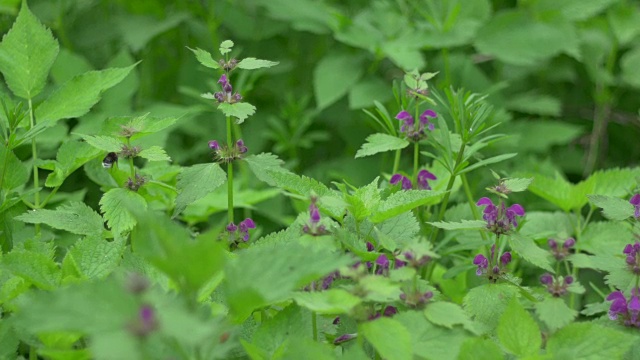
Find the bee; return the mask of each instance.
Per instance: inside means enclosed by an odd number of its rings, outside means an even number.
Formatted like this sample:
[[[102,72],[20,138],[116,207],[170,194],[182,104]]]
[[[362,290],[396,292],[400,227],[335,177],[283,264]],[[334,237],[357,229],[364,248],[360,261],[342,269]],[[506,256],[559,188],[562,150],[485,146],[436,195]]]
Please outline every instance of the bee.
[[[114,163],[117,163],[118,157],[116,153],[114,152],[109,152],[104,158],[102,162],[103,167],[109,169],[113,166]]]

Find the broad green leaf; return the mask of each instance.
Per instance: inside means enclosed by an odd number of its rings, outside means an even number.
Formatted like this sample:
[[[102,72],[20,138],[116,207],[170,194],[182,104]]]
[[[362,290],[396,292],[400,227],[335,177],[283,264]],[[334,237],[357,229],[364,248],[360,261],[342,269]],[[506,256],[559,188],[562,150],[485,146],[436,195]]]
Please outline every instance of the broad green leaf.
[[[356,153],[355,158],[370,156],[378,153],[406,148],[410,144],[407,140],[390,135],[381,133],[377,133],[367,137],[366,142]]]
[[[546,347],[547,353],[551,359],[583,359],[588,360],[611,359],[621,359],[634,342],[637,342],[637,336],[593,323],[583,322],[569,324],[555,333],[548,339]]]
[[[316,104],[317,108],[324,109],[347,94],[351,87],[357,83],[364,71],[361,59],[356,56],[348,54],[340,54],[331,52],[320,60],[313,72],[313,81]]]
[[[275,155],[270,153],[262,153],[260,154],[247,156],[244,160],[248,164],[250,169],[259,180],[263,181],[272,186],[276,186],[276,184],[270,176],[269,177],[270,172],[280,172],[289,173],[290,171],[281,166],[285,163]]]
[[[100,71],[91,71],[74,77],[61,86],[36,108],[35,115],[39,122],[47,122],[52,125],[57,121],[61,119],[74,118],[84,115],[99,101],[103,92],[122,81],[137,64],[122,68],[113,68]]]
[[[176,200],[176,206],[173,213],[173,217],[177,216],[188,205],[210,193],[223,184],[226,180],[226,175],[217,163],[211,163],[209,164],[199,164],[183,169],[178,177],[176,186],[178,193]]]
[[[588,203],[587,194],[592,194],[595,185],[591,182],[583,182],[576,184],[571,184],[558,174],[553,179],[543,175],[534,175],[535,179],[529,187],[529,191],[539,196],[557,206],[565,212],[572,210],[581,208]]]
[[[28,168],[16,157],[14,153],[6,148],[4,144],[0,144],[0,160],[3,165],[0,169],[0,188],[9,191],[24,185],[29,179],[30,174]]]
[[[366,78],[360,81],[351,88],[348,95],[350,109],[359,109],[371,107],[375,101],[379,101],[386,102],[392,98],[392,94],[389,90],[389,85],[383,80],[377,77],[369,77],[371,78]]]
[[[517,297],[513,297],[501,317],[497,329],[497,334],[503,346],[511,353],[519,357],[524,357],[536,354],[540,351],[542,340],[539,328],[535,321],[527,311],[521,305]]]
[[[347,209],[358,223],[363,220],[371,214],[371,210],[375,208],[380,203],[380,192],[378,188],[379,177],[376,177],[371,183],[363,187],[357,189],[352,195],[348,194],[343,195],[346,203],[347,203]]]
[[[512,95],[506,105],[507,109],[529,114],[545,116],[551,116],[555,117],[560,116],[562,104],[560,99],[547,95],[528,92],[528,93]]]
[[[496,14],[484,27],[479,30],[474,46],[482,53],[494,56],[499,60],[509,64],[529,66],[542,62],[563,52],[568,53],[576,53],[578,49],[578,37],[572,23],[559,16],[536,16],[526,9],[504,10]]]
[[[572,322],[578,314],[577,311],[567,306],[564,299],[553,297],[547,297],[542,301],[535,303],[535,307],[538,318],[544,322],[551,331],[554,331]]]
[[[395,281],[394,281],[389,277],[370,275],[361,279],[359,284],[366,294],[364,297],[367,300],[375,302],[390,302],[398,299],[402,292]]]
[[[485,221],[479,220],[463,220],[460,222],[447,222],[443,221],[439,222],[427,222],[431,225],[442,229],[449,230],[476,230],[485,229],[487,225]]]
[[[104,230],[104,225],[102,217],[96,212],[85,204],[81,202],[70,202],[59,207],[55,210],[41,209],[33,210],[15,218],[28,223],[39,224],[45,224],[53,228],[67,231],[76,234],[94,236],[100,236]]]
[[[459,305],[448,302],[439,301],[439,302],[430,303],[424,311],[426,318],[432,323],[446,327],[451,328],[455,325],[461,325],[470,330],[474,329],[472,323],[468,316]]]
[[[550,253],[537,246],[533,240],[529,238],[516,233],[509,235],[509,244],[512,250],[525,260],[534,265],[550,272],[555,274],[555,272],[550,263]]]
[[[632,228],[629,224],[617,222],[603,221],[601,222],[590,222],[583,231],[576,246],[581,250],[596,255],[605,255],[616,256],[621,254],[626,244],[633,243],[634,239]]]
[[[187,47],[187,48],[195,54],[196,58],[203,66],[214,69],[218,69],[220,68],[220,64],[212,58],[212,55],[208,52],[202,49],[198,48],[194,49]]]
[[[490,18],[492,11],[491,1],[485,0],[464,3],[464,7],[461,3],[446,1],[426,5],[429,9],[429,24],[418,29],[421,41],[424,42],[424,47],[433,48],[450,48],[468,45],[476,35],[480,27]]]
[[[395,243],[401,248],[406,248],[402,245],[409,243],[411,239],[413,239],[420,230],[420,226],[414,214],[410,212],[406,212],[386,220],[380,223],[375,226],[375,234],[378,240],[378,243],[382,244],[385,248],[393,252],[395,249],[384,245],[384,238],[389,239]]]
[[[495,360],[504,359],[504,354],[498,345],[492,339],[474,338],[470,338],[463,343],[460,350],[460,354],[457,359],[460,360]]]
[[[319,314],[342,314],[349,313],[353,308],[361,303],[362,299],[342,289],[330,289],[325,291],[315,292],[299,292],[294,294],[293,298],[299,305]]]
[[[509,300],[517,295],[518,289],[514,286],[504,283],[497,284],[487,284],[475,287],[470,289],[465,297],[463,302],[464,308],[476,321],[482,325],[487,332],[497,328],[500,317],[507,307]]]
[[[61,278],[61,270],[48,254],[22,250],[16,250],[4,255],[0,261],[2,267],[17,276],[19,276],[33,284],[39,288],[47,290],[52,290],[59,286]]]
[[[310,0],[300,0],[296,1],[280,0],[257,0],[256,4],[266,9],[270,17],[285,22],[294,29],[300,31],[307,31],[316,34],[326,34],[334,30],[339,28],[340,19],[345,16],[340,9],[327,3]]]
[[[275,66],[279,64],[279,62],[276,62],[267,60],[263,60],[250,57],[249,58],[245,58],[238,63],[237,67],[241,69],[252,70],[262,68],[267,68]]]
[[[85,142],[77,141],[65,141],[60,147],[57,152],[55,166],[52,173],[49,174],[45,182],[45,186],[52,187],[60,186],[68,176],[84,164],[98,156],[102,152]]]
[[[147,208],[147,203],[143,197],[137,193],[123,188],[116,188],[110,190],[103,195],[99,203],[100,207],[109,226],[113,232],[119,234],[130,230],[135,226],[136,221],[128,209],[138,209],[142,210]]]
[[[26,99],[32,99],[41,92],[45,85],[49,71],[58,54],[59,46],[49,30],[37,19],[29,9],[24,1],[21,9],[12,27],[4,36],[0,46],[0,70],[3,74],[7,85],[16,96]]]
[[[542,0],[536,2],[534,9],[540,12],[551,11],[559,11],[563,16],[563,17],[572,21],[583,21],[597,15],[610,6],[619,1],[615,0],[565,0],[560,3],[553,0]]]
[[[10,359],[16,357],[17,352],[20,341],[19,336],[13,328],[10,322],[5,319],[0,320],[0,358]]]
[[[116,269],[122,258],[126,244],[126,237],[117,236],[112,242],[99,237],[89,237],[79,240],[67,253],[64,263],[71,262],[80,273],[80,274],[89,279],[99,278],[104,278]]]
[[[596,206],[602,208],[602,214],[608,219],[616,221],[625,220],[634,214],[634,207],[629,201],[610,196],[598,195],[587,195],[589,201]]]
[[[165,150],[158,146],[152,146],[141,151],[138,155],[139,156],[146,159],[150,161],[171,161],[171,159],[165,151]]]
[[[612,9],[609,9],[606,14],[608,19],[608,23],[617,39],[621,45],[625,45],[634,39],[634,37],[640,33],[640,29],[637,25],[640,21],[640,9],[632,3],[620,2],[618,4],[614,5]]]
[[[162,19],[148,15],[134,15],[128,12],[114,18],[115,24],[118,28],[123,41],[135,52],[142,50],[149,41],[155,37],[175,27],[190,17],[187,13],[171,11],[166,14]]]
[[[373,223],[378,223],[396,216],[420,206],[428,203],[432,198],[440,196],[443,192],[439,191],[425,190],[405,190],[394,193],[385,200],[382,201],[376,212],[369,218]]]
[[[399,322],[391,318],[382,317],[376,320],[362,323],[359,327],[359,331],[373,346],[382,358],[389,359],[408,360],[413,359],[413,349],[411,335],[408,329]]]
[[[537,239],[561,236],[568,236],[573,233],[574,225],[573,225],[576,220],[574,215],[558,211],[554,212],[527,211],[526,220],[519,230],[519,234],[523,236]]]
[[[521,192],[526,190],[533,181],[535,179],[531,178],[512,178],[510,179],[506,179],[504,182],[505,187],[511,191],[512,192]]]
[[[230,40],[225,40],[220,44],[219,51],[220,51],[222,55],[224,55],[232,50],[233,46],[234,46],[234,42]]]
[[[256,107],[248,103],[239,102],[231,104],[227,103],[222,103],[218,105],[218,109],[223,112],[226,117],[231,117],[235,118],[236,124],[242,124],[247,118],[255,113]]]
[[[593,185],[593,194],[620,197],[627,197],[629,189],[631,189],[636,186],[637,180],[640,176],[640,167],[636,167],[634,168],[615,168],[600,170],[592,174],[585,182]]]
[[[85,141],[92,146],[98,149],[109,152],[120,152],[123,148],[124,145],[122,141],[115,137],[98,135],[97,136],[78,134]]]
[[[435,325],[425,319],[421,311],[417,311],[407,310],[395,315],[392,319],[401,323],[409,332],[411,336],[411,347],[413,354],[411,358],[415,359],[424,358],[426,354],[429,359],[450,360],[454,360],[458,358],[462,344],[468,337],[468,332],[460,328],[449,329],[441,326]]]
[[[257,358],[281,358],[286,359],[286,357],[277,356],[284,354],[292,344],[302,340],[304,338],[309,336],[311,327],[311,312],[292,303],[273,316],[262,320],[259,326],[252,335],[252,342],[251,346],[247,347],[245,342],[245,348],[250,348],[249,353],[257,355]],[[299,356],[291,358],[300,358]],[[306,359],[306,356],[301,357]]]

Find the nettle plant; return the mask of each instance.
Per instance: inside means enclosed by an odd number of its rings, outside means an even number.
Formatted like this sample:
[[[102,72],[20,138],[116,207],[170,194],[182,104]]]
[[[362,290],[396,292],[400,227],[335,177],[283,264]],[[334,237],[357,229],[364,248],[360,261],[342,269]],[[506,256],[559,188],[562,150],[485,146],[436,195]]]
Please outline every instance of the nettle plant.
[[[494,184],[481,194],[474,194],[469,175],[488,176],[487,166],[515,157],[516,153],[487,156],[493,143],[506,137],[496,132],[501,115],[480,95],[452,89],[430,89],[427,82],[437,74],[411,71],[395,87],[394,117],[380,102],[369,115],[380,126],[356,154],[356,158],[393,151],[390,169],[362,188],[336,182],[331,187],[285,168],[282,161],[270,153],[253,154],[242,139],[240,124],[257,111],[233,85],[236,72],[276,66],[276,62],[251,58],[236,60],[231,40],[221,43],[219,61],[204,49],[191,50],[217,81],[216,90],[203,96],[225,116],[226,134],[210,134],[211,162],[184,167],[172,163],[163,148],[152,143],[147,135],[169,130],[180,118],[155,118],[149,114],[107,118],[92,133],[66,132],[54,160],[39,158],[39,142],[57,122],[83,117],[100,99],[102,92],[123,80],[133,67],[83,73],[54,89],[46,80],[59,48],[57,42],[24,4],[13,26],[0,43],[0,70],[11,93],[3,90],[1,167],[0,355],[7,358],[88,359],[231,358],[460,359],[520,357],[537,358],[631,358],[640,343],[640,196],[638,188],[639,169],[616,169],[598,172],[578,184],[533,173],[506,177],[493,172]],[[266,190],[288,198],[297,213],[286,228],[260,237],[261,227],[245,208],[240,215],[233,198],[249,186],[248,177],[256,178],[272,188]],[[103,191],[97,211],[82,201],[86,192],[64,192],[63,184],[82,166],[87,177]],[[545,200],[543,212],[515,200],[526,190]],[[226,217],[205,222],[222,196]]]

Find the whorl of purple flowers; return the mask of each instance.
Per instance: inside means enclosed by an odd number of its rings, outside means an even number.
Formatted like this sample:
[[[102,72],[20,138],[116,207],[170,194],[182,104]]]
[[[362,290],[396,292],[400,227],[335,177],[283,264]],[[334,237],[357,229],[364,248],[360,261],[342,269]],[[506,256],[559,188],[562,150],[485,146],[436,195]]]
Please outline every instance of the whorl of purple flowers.
[[[436,180],[437,178],[435,175],[427,170],[423,169],[418,172],[417,177],[417,188],[421,190],[431,190],[431,187],[427,180]],[[403,175],[399,174],[394,174],[390,180],[390,185],[395,185],[401,183],[403,190],[409,190],[413,188],[413,185],[410,179]]]
[[[406,137],[412,141],[417,142],[427,137],[425,130],[434,131],[434,124],[429,121],[429,118],[434,118],[438,116],[434,111],[429,109],[425,111],[420,115],[418,125],[408,111],[401,111],[397,114],[396,119],[402,122],[400,132],[405,134]]]
[[[503,201],[498,206],[494,205],[490,199],[486,197],[482,197],[477,203],[477,206],[485,206],[483,213],[483,218],[487,223],[487,229],[493,232],[497,235],[506,234],[518,226],[517,220],[516,216],[525,216],[525,209],[519,204],[512,205],[507,209]]]

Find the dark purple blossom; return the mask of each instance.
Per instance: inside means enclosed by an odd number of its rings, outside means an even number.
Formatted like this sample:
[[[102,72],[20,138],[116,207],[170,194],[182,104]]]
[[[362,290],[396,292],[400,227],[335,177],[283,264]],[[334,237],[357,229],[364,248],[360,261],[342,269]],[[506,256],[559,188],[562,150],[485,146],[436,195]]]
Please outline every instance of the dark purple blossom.
[[[498,235],[507,233],[518,226],[517,220],[516,216],[524,216],[525,214],[524,208],[520,204],[515,204],[506,209],[504,202],[501,202],[499,206],[494,205],[490,199],[486,197],[482,197],[477,203],[477,206],[485,206],[483,213],[483,218],[487,223],[487,229],[488,229]]]
[[[636,219],[640,219],[640,194],[634,194],[629,201],[634,207],[634,216]]]
[[[485,273],[486,273],[486,269],[488,268],[489,262],[487,258],[483,255],[481,254],[477,254],[479,255],[476,255],[473,261],[473,264],[477,266],[476,275],[480,276]]]
[[[636,242],[633,244],[627,244],[622,252],[627,256],[625,260],[628,266],[630,271],[631,271],[635,274],[640,275],[640,242]]]
[[[559,261],[563,260],[565,258],[569,255],[571,250],[575,244],[575,239],[570,237],[565,240],[560,247],[555,239],[548,239],[548,244],[555,259]]]
[[[214,98],[220,103],[225,102],[230,103],[234,103],[242,100],[241,95],[237,93],[233,94],[233,88],[226,74],[223,74],[217,82],[221,85],[222,91],[214,93]]]
[[[404,176],[400,174],[395,174],[390,178],[390,183],[391,185],[395,185],[401,182],[403,191],[404,190],[408,190],[412,189],[412,184],[411,180]]]
[[[328,232],[324,225],[319,225],[321,217],[317,203],[317,199],[315,196],[311,198],[311,203],[309,207],[309,213],[310,219],[309,223],[303,226],[303,232],[310,235],[315,236],[326,235]]]
[[[333,342],[334,345],[338,345],[351,340],[357,337],[357,333],[352,333],[354,334],[344,334],[336,338]]]
[[[366,248],[368,252],[371,252],[375,250],[375,249],[374,245],[370,242],[366,242]]]
[[[428,171],[423,169],[418,172],[417,179],[418,188],[426,190],[431,190],[431,188],[428,182],[428,180],[435,180],[437,179],[435,175]]]
[[[636,327],[640,328],[640,289],[634,288],[631,292],[631,296],[628,301],[624,294],[620,291],[616,291],[610,294],[607,298],[607,300],[612,302],[609,312],[609,316],[611,320],[619,320],[624,326]]]
[[[158,322],[156,318],[155,311],[151,306],[146,304],[141,306],[139,310],[137,319],[129,323],[129,330],[135,335],[139,337],[145,337],[158,328]]]
[[[412,141],[417,142],[427,137],[425,130],[433,131],[434,125],[429,120],[429,118],[434,118],[438,115],[432,110],[426,110],[420,115],[417,127],[414,119],[408,112],[403,110],[397,114],[396,119],[402,122],[400,132],[405,134],[406,137]]]
[[[559,297],[567,293],[568,286],[572,284],[574,280],[572,276],[568,276],[556,278],[552,275],[548,273],[544,273],[540,278],[541,283],[546,286],[547,290],[551,295],[555,297]]]
[[[232,222],[225,227],[229,235],[230,241],[233,243],[238,243],[239,241],[246,242],[249,240],[249,229],[253,229],[256,228],[255,222],[250,218],[248,218],[240,222],[238,225],[237,225]]]
[[[214,159],[216,162],[229,163],[237,159],[242,159],[242,154],[246,153],[248,149],[245,145],[242,139],[238,139],[234,146],[230,147],[226,146],[221,146],[216,140],[212,140],[208,142],[209,148],[214,151]]]
[[[500,261],[503,266],[505,266],[509,264],[511,262],[512,258],[511,254],[510,252],[506,252],[500,257]]]

